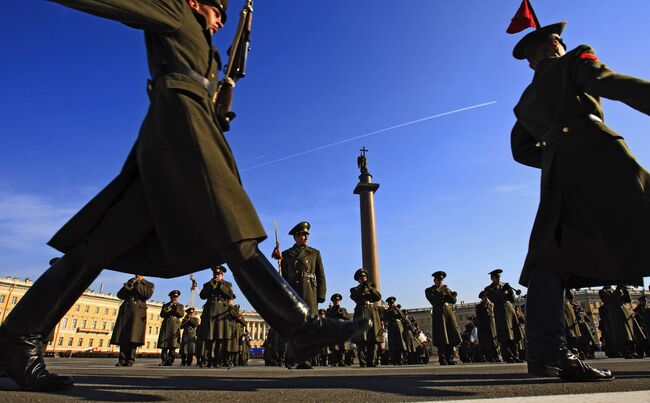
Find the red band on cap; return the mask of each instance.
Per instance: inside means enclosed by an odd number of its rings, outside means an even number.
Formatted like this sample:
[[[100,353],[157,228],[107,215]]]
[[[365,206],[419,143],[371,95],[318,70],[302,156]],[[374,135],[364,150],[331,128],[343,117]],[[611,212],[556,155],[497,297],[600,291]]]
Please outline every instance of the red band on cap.
[[[592,53],[585,52],[580,55],[580,58],[584,60],[588,60],[594,62],[598,61],[598,57]]]

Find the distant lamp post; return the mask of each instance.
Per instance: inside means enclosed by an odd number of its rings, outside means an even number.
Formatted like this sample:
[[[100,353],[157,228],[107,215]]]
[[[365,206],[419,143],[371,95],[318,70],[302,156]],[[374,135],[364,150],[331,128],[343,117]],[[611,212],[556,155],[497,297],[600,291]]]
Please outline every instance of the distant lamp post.
[[[363,268],[368,272],[370,276],[369,281],[374,282],[378,291],[381,289],[380,284],[380,277],[376,233],[374,202],[374,194],[380,186],[378,183],[372,183],[372,175],[368,172],[366,154],[367,150],[364,146],[360,151],[361,153],[357,159],[357,165],[360,170],[359,181],[354,190],[354,194],[358,194],[360,198],[360,208],[361,230]]]

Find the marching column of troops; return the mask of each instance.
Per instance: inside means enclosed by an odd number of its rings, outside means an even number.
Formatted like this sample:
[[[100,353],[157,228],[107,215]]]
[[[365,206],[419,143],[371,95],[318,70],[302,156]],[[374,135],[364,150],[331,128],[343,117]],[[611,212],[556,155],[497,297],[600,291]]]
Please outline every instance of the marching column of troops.
[[[491,283],[479,294],[480,302],[475,305],[475,312],[461,330],[456,315],[457,294],[444,282],[447,275],[444,271],[433,272],[434,285],[425,289],[425,296],[431,304],[432,326],[431,332],[421,330],[417,321],[390,296],[384,302],[365,269],[358,269],[353,275],[358,284],[350,289],[350,297],[356,304],[352,315],[340,304],[344,297],[338,293],[332,294],[328,309],[318,309],[318,315],[336,320],[348,320],[353,317],[369,317],[374,325],[351,341],[332,345],[322,350],[309,361],[296,363],[291,356],[291,348],[272,329],[263,345],[265,365],[309,368],[313,365],[346,367],[356,363],[363,368],[384,365],[424,364],[429,362],[431,347],[436,347],[439,365],[456,365],[455,355],[463,362],[523,362],[526,358],[523,308],[515,302],[522,293],[501,280],[502,269],[490,271]],[[161,366],[173,366],[178,351],[182,366],[192,366],[196,357],[196,365],[202,367],[246,366],[250,357],[251,340],[239,305],[232,304],[235,297],[231,283],[223,279],[226,268],[218,266],[212,268],[213,278],[202,286],[200,297],[206,300],[200,320],[194,307],[186,308],[178,302],[181,292],[175,289],[169,293],[170,301],[162,305],[160,315],[163,319],[156,346],[161,350]],[[566,290],[564,318],[567,347],[582,359],[595,358],[595,352],[602,348],[607,357],[642,358],[650,355],[650,343],[647,337],[650,324],[650,314],[646,296],[642,295],[633,309],[628,288],[620,285],[614,289],[606,285],[598,293],[602,303],[598,309],[601,338],[598,340],[591,318],[575,299],[572,290]],[[144,344],[147,309],[146,301],[153,295],[154,284],[137,275],[126,282],[117,295],[122,301],[110,343],[120,347],[118,366],[133,366],[136,349]],[[283,263],[283,267],[293,268],[301,258]],[[301,222],[292,232],[299,228],[309,231],[309,223]],[[310,248],[306,256],[316,256],[317,249]],[[296,245],[282,254],[290,257]],[[315,267],[323,267],[318,253]],[[313,278],[299,273],[295,278]],[[314,293],[314,307],[319,299]],[[296,251],[295,256],[301,256],[303,251]],[[302,284],[299,279],[292,284]]]

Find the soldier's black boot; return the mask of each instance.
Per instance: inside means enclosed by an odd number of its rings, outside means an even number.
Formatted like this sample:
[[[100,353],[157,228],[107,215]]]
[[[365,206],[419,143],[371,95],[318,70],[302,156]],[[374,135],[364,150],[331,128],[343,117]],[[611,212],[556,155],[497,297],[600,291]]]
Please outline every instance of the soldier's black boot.
[[[362,318],[352,321],[341,321],[328,318],[323,319],[311,312],[308,306],[298,295],[295,291],[279,274],[277,270],[256,247],[256,243],[252,242],[247,245],[252,248],[248,253],[242,245],[234,245],[231,250],[226,251],[226,259],[236,281],[239,287],[253,307],[267,322],[274,329],[289,341],[298,362],[310,359],[324,347],[345,342],[370,327],[371,320]]]
[[[563,311],[564,307],[564,291],[562,278],[557,272],[537,271],[531,274],[529,281],[526,302],[526,317],[527,353],[528,373],[533,376],[542,377],[559,377],[568,381],[587,381],[610,380],[615,377],[609,370],[593,368],[579,360],[566,346]]]
[[[4,372],[23,388],[31,390],[64,390],[73,386],[72,377],[60,376],[48,372],[42,356],[43,340],[99,274],[102,269],[90,267],[81,260],[70,255],[66,255],[54,262],[51,266],[30,288],[0,326],[0,371]]]

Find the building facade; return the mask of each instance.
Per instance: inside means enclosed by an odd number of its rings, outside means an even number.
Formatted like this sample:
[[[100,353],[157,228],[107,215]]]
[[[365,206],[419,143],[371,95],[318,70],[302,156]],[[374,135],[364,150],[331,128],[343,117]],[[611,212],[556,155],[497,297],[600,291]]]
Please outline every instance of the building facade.
[[[119,307],[122,301],[110,293],[104,293],[87,290],[56,326],[53,333],[53,341],[47,348],[48,352],[60,352],[98,351],[105,352],[119,351],[119,346],[110,345],[111,334],[116,320]],[[18,278],[6,277],[0,279],[0,323],[4,319],[27,291],[33,282],[29,279],[22,280]],[[147,322],[145,334],[145,343],[137,352],[154,353],[159,351],[156,345],[162,322],[160,315],[163,302],[147,301]],[[246,327],[252,339],[251,347],[256,348],[261,346],[269,329],[268,325],[256,312],[244,311],[243,315],[246,322]],[[198,309],[198,317],[202,311]]]

